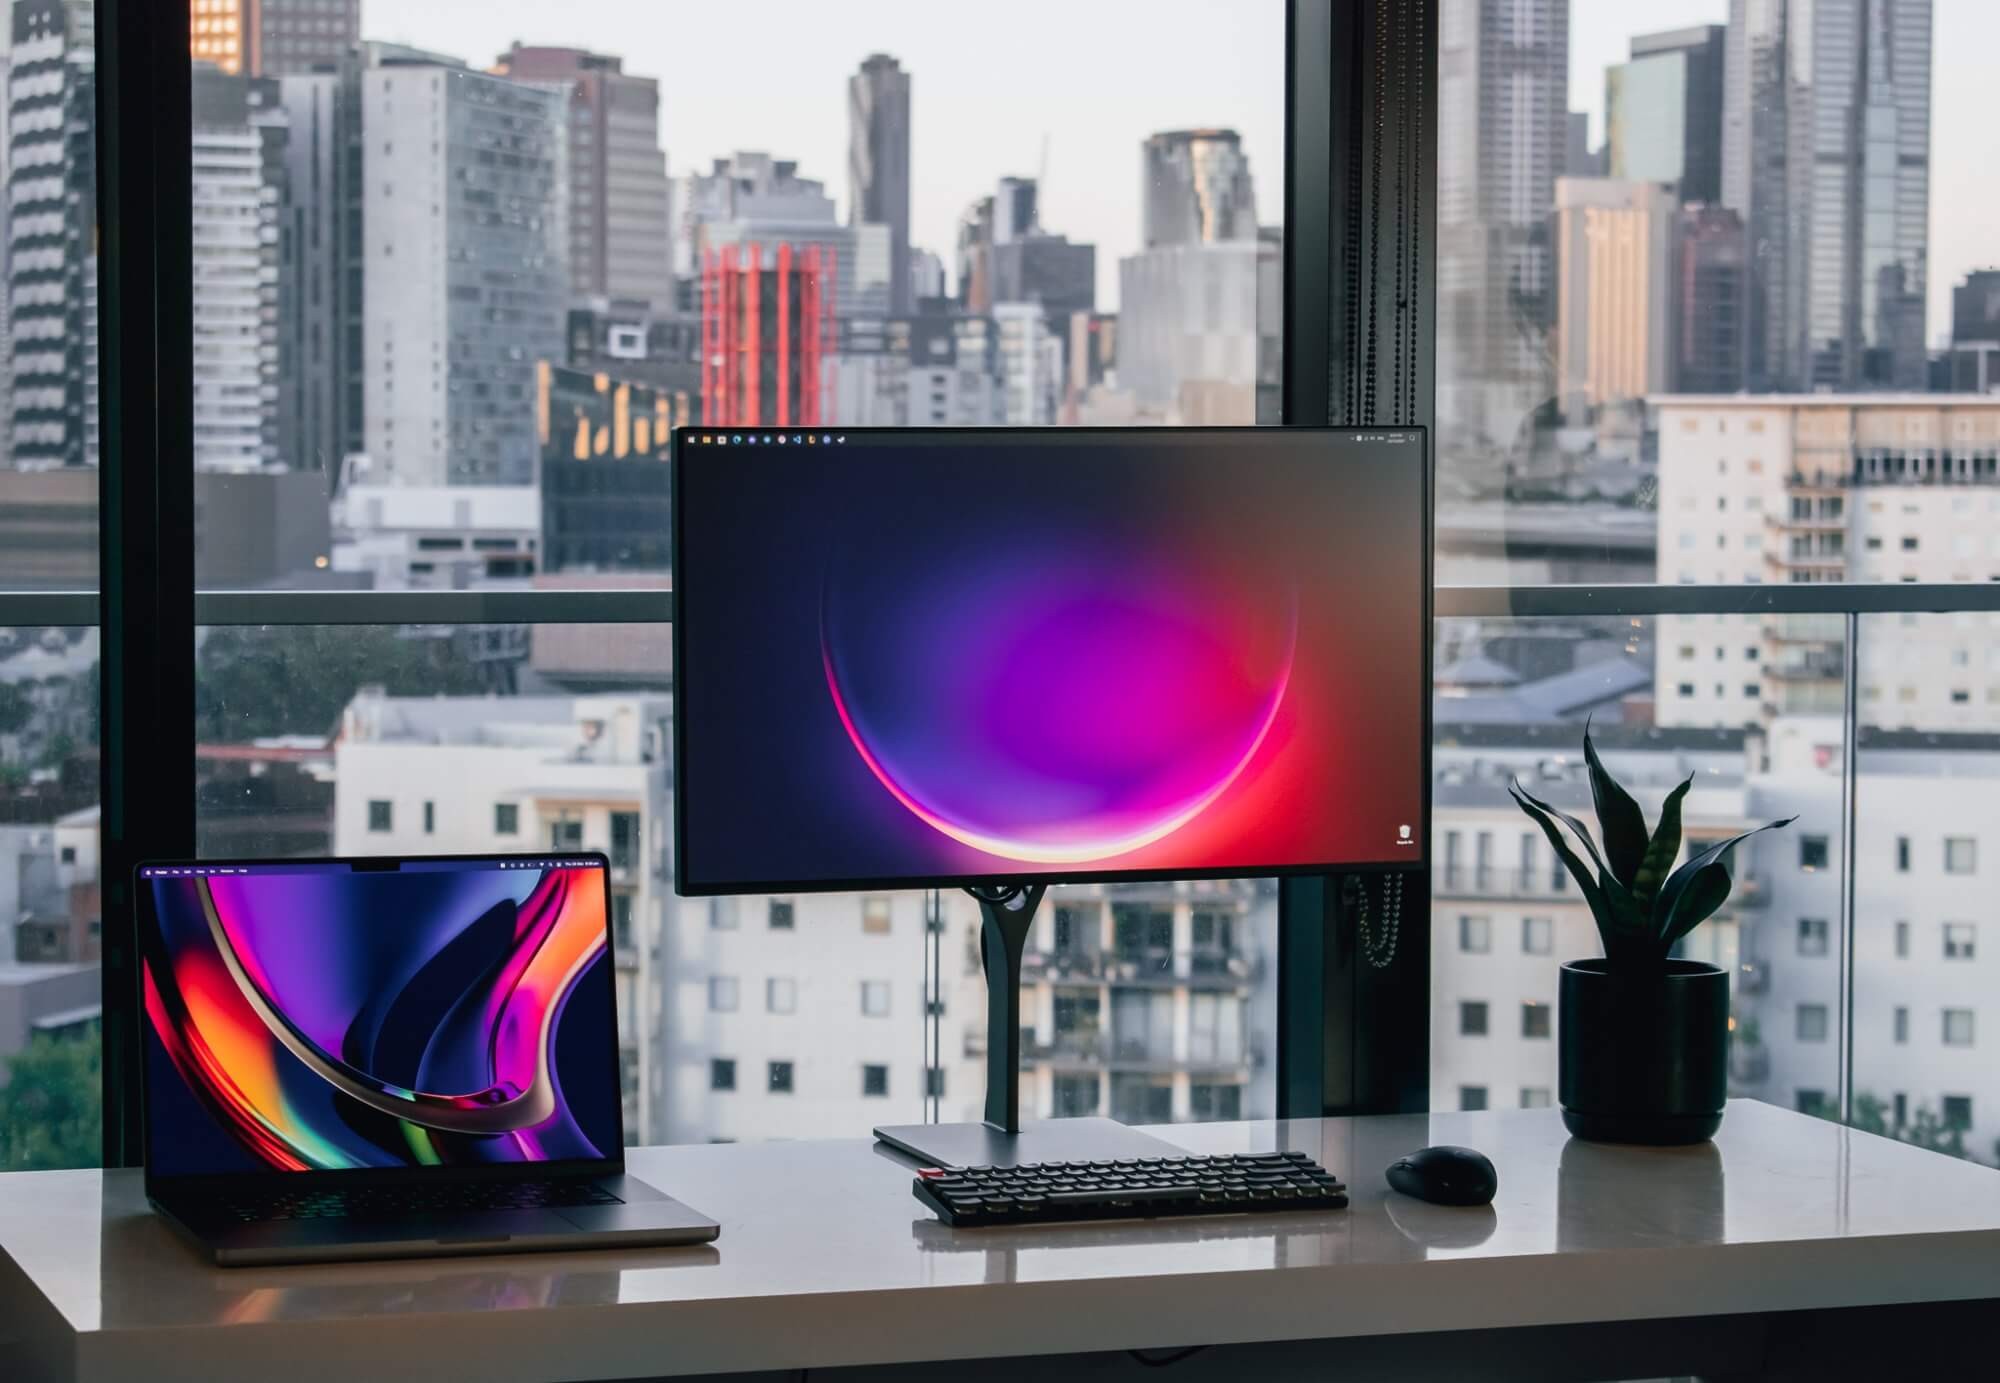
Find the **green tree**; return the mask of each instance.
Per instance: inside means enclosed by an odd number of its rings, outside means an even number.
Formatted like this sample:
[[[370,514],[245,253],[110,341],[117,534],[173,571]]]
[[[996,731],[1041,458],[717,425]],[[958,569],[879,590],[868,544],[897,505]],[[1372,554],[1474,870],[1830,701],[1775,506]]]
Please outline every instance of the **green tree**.
[[[34,705],[27,693],[18,683],[0,682],[0,734],[18,733],[28,724],[34,713]]]
[[[96,1166],[101,1161],[101,1035],[94,1030],[88,1037],[60,1039],[39,1034],[8,1060],[8,1081],[0,1090],[0,1170],[44,1170]]]
[[[1938,1112],[1926,1106],[1919,1106],[1904,1125],[1893,1126],[1886,1102],[1871,1091],[1856,1091],[1846,1125],[1862,1131],[1894,1138],[1922,1148],[1960,1158],[1968,1157],[1962,1128],[1946,1122]],[[1839,1121],[1837,1101],[1828,1100],[1816,1113],[1831,1120]],[[1996,1143],[1996,1155],[2000,1155],[2000,1143]]]
[[[450,640],[405,637],[399,629],[379,625],[210,630],[199,651],[196,684],[197,735],[206,743],[240,743],[276,734],[316,734],[330,731],[359,688],[379,684],[391,695],[465,695],[487,690],[477,667],[458,653]]]

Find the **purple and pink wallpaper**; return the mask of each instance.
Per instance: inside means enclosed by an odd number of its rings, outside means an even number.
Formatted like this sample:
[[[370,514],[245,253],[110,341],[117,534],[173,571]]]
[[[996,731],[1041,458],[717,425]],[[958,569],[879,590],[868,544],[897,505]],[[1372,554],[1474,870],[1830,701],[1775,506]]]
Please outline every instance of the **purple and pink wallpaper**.
[[[1422,445],[1363,445],[1334,433],[1232,433],[907,437],[861,432],[833,451],[681,445],[679,566],[682,888],[691,891],[928,882],[967,877],[1274,870],[1420,860],[1424,544]]]

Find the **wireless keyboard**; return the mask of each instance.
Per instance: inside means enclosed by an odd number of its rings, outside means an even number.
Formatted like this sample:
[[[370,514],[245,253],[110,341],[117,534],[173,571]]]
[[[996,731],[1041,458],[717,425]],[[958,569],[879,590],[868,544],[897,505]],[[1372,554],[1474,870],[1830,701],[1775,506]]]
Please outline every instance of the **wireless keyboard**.
[[[1164,1157],[1114,1161],[1054,1162],[1007,1167],[988,1166],[925,1168],[913,1180],[913,1194],[947,1225],[962,1227],[1334,1209],[1348,1205],[1345,1186],[1302,1151],[1278,1153]]]

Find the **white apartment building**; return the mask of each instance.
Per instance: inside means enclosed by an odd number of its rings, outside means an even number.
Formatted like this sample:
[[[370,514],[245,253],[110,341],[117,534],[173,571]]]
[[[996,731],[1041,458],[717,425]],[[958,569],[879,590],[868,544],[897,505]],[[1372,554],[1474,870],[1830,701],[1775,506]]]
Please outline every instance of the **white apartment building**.
[[[1121,259],[1117,384],[1136,395],[1141,407],[1171,410],[1170,420],[1190,424],[1231,423],[1254,419],[1259,354],[1258,279],[1260,260],[1280,253],[1275,241],[1251,239],[1161,246]]]
[[[1061,341],[1049,330],[1044,310],[1038,302],[995,303],[991,310],[998,336],[997,361],[1000,393],[998,422],[1008,426],[1041,426],[1053,424],[1063,393],[1063,367]]]
[[[1961,1128],[1967,1153],[2000,1162],[2000,1067],[1991,1056],[2000,1031],[2000,917],[1992,878],[2000,866],[2000,835],[1979,825],[2000,774],[2000,736],[1885,734],[1864,744],[1858,768],[1854,1012],[1855,1092],[1879,1100],[1890,1130],[1908,1129],[1922,1111]],[[1661,731],[1601,752],[1652,819],[1666,790],[1689,773],[1697,775],[1684,812],[1690,841],[1712,839],[1796,813],[1794,825],[1738,847],[1731,904],[1692,935],[1683,954],[1728,968],[1735,976],[1731,1093],[1802,1109],[1830,1108],[1840,1090],[1841,726],[1838,717],[1777,717],[1766,732]],[[1540,832],[1504,794],[1508,776],[1594,824],[1576,740],[1558,752],[1548,734],[1494,725],[1476,737],[1462,727],[1438,749],[1433,871],[1433,1094],[1438,1107],[1527,1107],[1555,1099],[1558,969],[1565,961],[1602,954],[1591,916]]]
[[[1659,433],[1659,577],[1664,582],[1736,584],[1762,582],[1960,582],[2000,580],[2000,397],[1972,395],[1655,396]],[[1839,711],[1843,630],[1838,617],[1664,616],[1657,623],[1658,722],[1678,726],[1744,725],[1775,715]],[[1993,649],[2000,622],[1985,616],[1956,617],[1947,624],[1913,615],[1865,620],[1860,647],[1858,709],[1865,723],[1893,728],[1970,729],[1989,727],[2000,714],[2000,658]]]
[[[540,488],[530,485],[408,485],[349,483],[333,502],[334,539],[330,565],[335,572],[368,574],[374,589],[462,589],[535,574],[542,519]],[[373,470],[371,460],[349,464]]]
[[[335,753],[334,853],[340,855],[601,850],[612,860],[610,898],[628,1138],[648,1143],[663,1137],[666,1075],[659,1067],[664,1017],[659,969],[673,904],[661,863],[669,857],[670,820],[666,807],[670,702],[658,696],[470,698],[394,698],[366,689],[344,711]]]

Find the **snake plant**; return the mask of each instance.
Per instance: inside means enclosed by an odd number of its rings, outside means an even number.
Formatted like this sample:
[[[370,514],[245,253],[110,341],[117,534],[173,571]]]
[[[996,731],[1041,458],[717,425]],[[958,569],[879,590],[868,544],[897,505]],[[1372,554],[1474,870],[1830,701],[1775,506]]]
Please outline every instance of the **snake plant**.
[[[1535,820],[1578,885],[1596,921],[1608,963],[1614,971],[1630,973],[1661,969],[1677,942],[1724,905],[1733,885],[1728,863],[1734,847],[1752,835],[1790,825],[1796,816],[1775,821],[1700,849],[1675,869],[1682,842],[1681,807],[1694,779],[1692,774],[1667,795],[1656,828],[1648,829],[1639,805],[1601,763],[1586,723],[1584,748],[1603,851],[1580,820],[1527,792],[1515,778],[1509,792],[1525,813]],[[1590,857],[1586,863],[1563,830],[1564,826]]]

